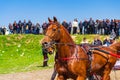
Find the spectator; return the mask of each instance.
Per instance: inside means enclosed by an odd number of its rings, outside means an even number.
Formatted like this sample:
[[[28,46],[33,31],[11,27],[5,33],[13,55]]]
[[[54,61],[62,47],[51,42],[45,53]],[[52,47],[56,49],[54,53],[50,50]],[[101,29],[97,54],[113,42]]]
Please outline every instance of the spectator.
[[[79,25],[79,33],[82,34],[83,25],[81,20],[80,22]]]
[[[4,36],[6,32],[6,28],[4,27],[3,26],[2,31],[2,32]]]
[[[45,21],[42,26],[43,30],[43,34],[45,34],[47,27],[48,29],[48,25]]]
[[[28,33],[31,33],[32,22],[29,20],[27,24],[28,26]]]
[[[17,29],[17,33],[22,33],[22,24],[21,20],[19,20]]]
[[[88,44],[88,42],[86,38],[84,37],[81,43],[82,44]]]
[[[68,30],[69,34],[71,34],[72,28],[72,23],[70,21],[68,25]]]
[[[36,23],[36,34],[40,34],[40,24],[38,23]]]
[[[94,28],[95,32],[94,30],[95,34],[98,34],[98,30],[99,20],[96,20],[95,25],[95,30]]]
[[[103,46],[108,46],[112,43],[110,43],[110,40],[107,36],[103,41]]]
[[[83,23],[82,34],[88,34],[89,32],[88,21],[86,19]]]
[[[44,67],[48,66],[47,61],[48,63],[48,55],[47,51],[44,50],[46,49],[42,49],[43,59],[44,59],[43,62],[43,67]]]
[[[25,30],[25,33],[28,34],[29,32],[29,28],[27,23]]]
[[[67,22],[66,21],[65,19],[62,23],[62,24],[68,31],[68,26],[69,26]]]
[[[98,46],[102,45],[102,42],[99,37],[100,36],[96,37],[95,36],[93,43],[92,41],[92,45]]]
[[[102,24],[101,28],[102,26],[101,33],[103,36],[107,30],[105,29],[107,29],[107,25],[105,20],[103,19]]]
[[[9,26],[10,33],[14,34],[13,33],[13,27],[11,23],[9,23],[8,28]]]
[[[30,32],[34,34],[36,34],[36,27],[33,23],[30,31]]]
[[[0,27],[0,35],[2,35],[2,27]]]
[[[72,22],[73,34],[76,34],[77,33],[78,23],[77,19],[73,19],[75,20]]]
[[[113,30],[115,29],[115,25],[113,20],[112,18],[110,25],[110,34],[112,31]]]
[[[22,25],[22,33],[26,33],[26,30],[27,24],[25,19]]]
[[[119,31],[118,20],[114,19],[115,29],[116,30],[114,30],[116,34],[116,37],[118,40],[119,36]]]
[[[120,19],[118,22],[119,34],[120,37]]]
[[[106,35],[110,34],[110,22],[107,18],[106,23],[105,33]]]
[[[17,21],[14,21],[13,26],[13,33],[16,34],[17,32],[17,26],[18,26],[16,22]]]
[[[116,33],[114,31],[114,29],[113,29],[110,35],[110,40],[114,40],[116,37]]]
[[[95,33],[94,30],[95,32],[94,28],[95,30],[94,26],[95,22],[94,24],[94,19],[93,21],[91,17],[88,24],[89,24],[89,33],[91,34]]]

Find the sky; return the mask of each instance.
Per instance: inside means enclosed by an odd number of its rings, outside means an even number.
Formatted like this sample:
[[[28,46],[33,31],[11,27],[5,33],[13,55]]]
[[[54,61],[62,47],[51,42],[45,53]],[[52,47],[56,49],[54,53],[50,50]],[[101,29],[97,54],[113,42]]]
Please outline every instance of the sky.
[[[91,16],[94,19],[107,19],[105,18],[112,19],[120,19],[120,0],[0,0],[0,26],[6,26],[10,23],[14,23],[12,22],[17,21],[17,23],[20,19],[22,22],[25,18],[27,20],[25,21],[31,20],[34,24],[38,22],[41,24],[46,21],[48,21],[47,19],[48,17],[53,18],[51,17],[56,16],[58,20],[58,21],[62,22],[64,20],[68,21],[66,22],[73,21],[75,17],[79,21],[87,19],[88,21]]]

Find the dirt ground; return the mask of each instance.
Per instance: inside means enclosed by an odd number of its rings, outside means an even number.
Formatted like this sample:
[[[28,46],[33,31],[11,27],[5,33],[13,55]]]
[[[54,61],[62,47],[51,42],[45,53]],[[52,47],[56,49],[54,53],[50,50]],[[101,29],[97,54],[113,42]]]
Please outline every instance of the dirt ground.
[[[53,69],[45,69],[47,70],[33,71],[29,72],[25,72],[10,74],[0,74],[0,80],[50,80],[50,79]],[[120,80],[120,70],[116,70],[118,71],[112,71],[111,74],[111,80]]]

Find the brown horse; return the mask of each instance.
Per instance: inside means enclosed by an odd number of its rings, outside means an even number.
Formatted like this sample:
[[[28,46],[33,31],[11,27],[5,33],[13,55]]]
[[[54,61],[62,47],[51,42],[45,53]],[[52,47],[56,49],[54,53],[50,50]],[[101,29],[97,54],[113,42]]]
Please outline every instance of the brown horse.
[[[85,55],[85,51],[79,46],[75,45],[75,44],[68,32],[63,26],[58,23],[56,18],[54,16],[54,21],[51,21],[49,18],[49,23],[50,23],[44,38],[42,43],[44,47],[45,45],[52,46],[54,44],[56,45],[57,53],[57,58],[55,66],[56,69],[58,74],[57,79],[58,80],[65,80],[69,78],[71,78],[75,80],[84,80],[86,79],[87,71],[86,72],[88,65],[88,57],[86,53]]]
[[[49,22],[49,26],[46,33],[44,38],[42,42],[44,49],[45,47],[48,52],[51,52],[49,48],[53,47],[53,45],[56,45],[57,52],[56,56],[57,55],[55,66],[57,73],[58,73],[57,80],[65,80],[69,78],[71,78],[75,80],[85,80],[89,74],[89,73],[99,75],[102,77],[102,80],[110,80],[110,79],[109,75],[117,59],[116,57],[112,56],[109,54],[107,53],[113,53],[117,54],[117,51],[120,50],[120,42],[112,45],[109,47],[103,47],[103,46],[91,48],[89,45],[89,50],[87,50],[91,53],[90,56],[91,56],[90,58],[87,54],[86,48],[85,50],[82,46],[76,45],[67,31],[63,26],[58,23],[56,18],[54,16],[54,21],[53,21],[49,19],[48,18]]]
[[[117,42],[113,44],[108,47],[101,46],[97,47],[97,50],[96,47],[91,51],[92,53],[91,69],[91,73],[94,73],[101,76],[102,78],[102,80],[110,80],[110,73],[113,67],[116,62],[117,58],[117,55],[120,59],[119,53],[120,49],[120,42]]]

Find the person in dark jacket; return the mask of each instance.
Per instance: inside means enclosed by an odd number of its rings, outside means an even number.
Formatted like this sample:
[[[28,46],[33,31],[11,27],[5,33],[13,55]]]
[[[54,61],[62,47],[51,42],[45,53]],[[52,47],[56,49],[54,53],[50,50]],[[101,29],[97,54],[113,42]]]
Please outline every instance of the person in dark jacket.
[[[93,43],[92,41],[92,45],[98,46],[102,45],[102,42],[99,37],[95,37]]]
[[[47,27],[48,29],[48,24],[45,22],[42,24],[43,34],[45,34]]]
[[[67,22],[64,20],[62,23],[62,24],[68,31],[68,26],[69,26]]]
[[[17,30],[18,33],[22,33],[22,24],[21,20],[19,20]]]
[[[48,66],[47,61],[48,63],[48,54],[46,50],[44,49],[42,49],[43,59],[44,59],[43,62],[43,67],[44,67]]]
[[[89,33],[91,34],[95,33],[94,30],[95,29],[94,26],[95,25],[94,20],[93,21],[91,17],[88,23],[89,25]]]
[[[83,25],[82,21],[80,21],[79,26],[79,33],[82,34]]]
[[[31,33],[32,24],[33,23],[29,20],[27,24],[28,26],[28,33]]]
[[[14,35],[17,31],[17,29],[18,23],[17,25],[16,21],[14,21],[13,26],[13,33]]]
[[[70,35],[71,33],[72,27],[72,23],[70,21],[68,25],[68,31]]]

